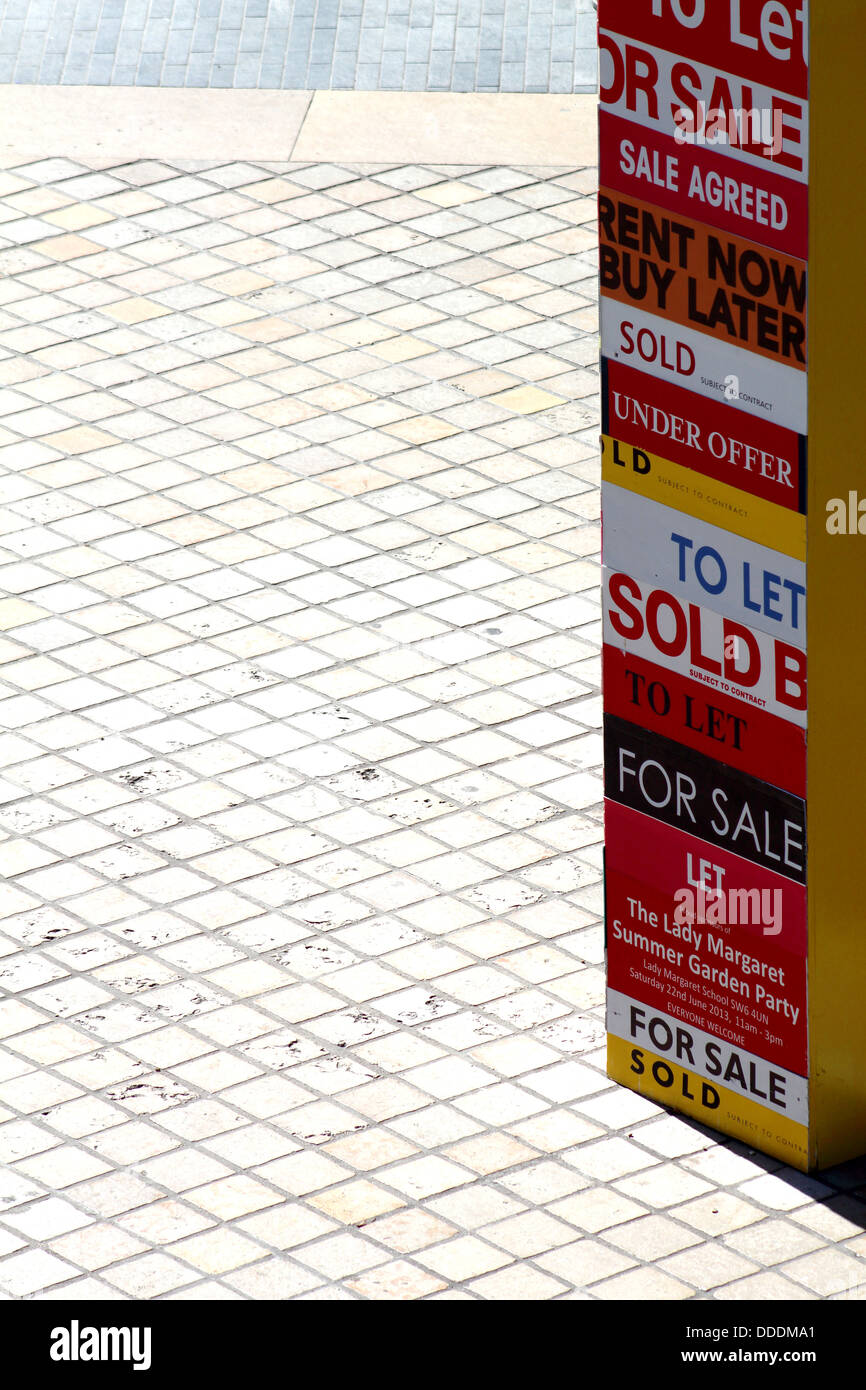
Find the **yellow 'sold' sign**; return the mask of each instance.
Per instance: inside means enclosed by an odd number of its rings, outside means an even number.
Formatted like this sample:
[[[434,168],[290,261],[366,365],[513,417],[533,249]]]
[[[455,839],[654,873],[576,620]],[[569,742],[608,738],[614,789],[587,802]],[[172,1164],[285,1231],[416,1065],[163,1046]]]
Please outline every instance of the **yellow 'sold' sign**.
[[[609,1033],[607,1040],[607,1064],[610,1077],[658,1103],[669,1107],[798,1168],[808,1167],[808,1131],[806,1126],[774,1112],[759,1102],[738,1094],[716,1082],[711,1083],[674,1060],[661,1057],[645,1047],[627,1041]]]

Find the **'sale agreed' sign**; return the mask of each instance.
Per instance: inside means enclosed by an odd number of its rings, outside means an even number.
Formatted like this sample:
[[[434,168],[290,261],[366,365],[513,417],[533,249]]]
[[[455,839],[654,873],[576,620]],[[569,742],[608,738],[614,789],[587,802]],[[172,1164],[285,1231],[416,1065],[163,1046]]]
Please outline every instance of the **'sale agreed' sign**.
[[[860,887],[866,824],[866,659],[866,535],[826,524],[834,500],[866,493],[866,469],[859,449],[866,408],[860,365],[866,295],[860,248],[866,210],[857,54],[866,50],[866,11],[853,0],[835,0],[810,20],[805,0],[599,0],[600,100],[599,274],[601,291],[607,1008],[608,1073],[621,1084],[806,1171],[866,1151],[866,907]]]

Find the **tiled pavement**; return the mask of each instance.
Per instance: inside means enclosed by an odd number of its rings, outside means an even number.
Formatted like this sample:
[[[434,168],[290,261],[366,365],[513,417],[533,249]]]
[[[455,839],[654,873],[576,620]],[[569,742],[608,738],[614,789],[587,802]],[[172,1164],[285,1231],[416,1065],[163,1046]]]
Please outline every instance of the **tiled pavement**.
[[[596,82],[595,13],[592,0],[0,0],[0,82],[212,87],[565,93],[595,89]]]
[[[0,1116],[0,1291],[18,1298],[704,1299],[861,1297],[866,1289],[863,1165],[809,1180],[608,1084],[603,1068],[598,657],[598,507],[593,170],[547,169],[125,164],[90,166],[54,159],[0,172],[0,456],[6,507],[0,539],[2,705]]]

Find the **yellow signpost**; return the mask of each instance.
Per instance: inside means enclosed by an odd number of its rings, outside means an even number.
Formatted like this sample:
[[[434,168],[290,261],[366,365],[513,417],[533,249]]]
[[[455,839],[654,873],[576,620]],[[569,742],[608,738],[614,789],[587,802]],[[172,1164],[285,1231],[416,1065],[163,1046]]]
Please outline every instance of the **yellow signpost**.
[[[810,1167],[824,1167],[866,1151],[866,825],[866,534],[832,534],[828,506],[858,490],[866,497],[866,470],[858,443],[866,437],[866,360],[863,349],[866,314],[866,263],[863,258],[866,223],[866,116],[863,105],[863,58],[866,51],[866,8],[856,0],[817,4],[811,18],[811,139],[810,184],[808,618],[810,633],[810,680],[807,761],[809,823],[809,895]]]

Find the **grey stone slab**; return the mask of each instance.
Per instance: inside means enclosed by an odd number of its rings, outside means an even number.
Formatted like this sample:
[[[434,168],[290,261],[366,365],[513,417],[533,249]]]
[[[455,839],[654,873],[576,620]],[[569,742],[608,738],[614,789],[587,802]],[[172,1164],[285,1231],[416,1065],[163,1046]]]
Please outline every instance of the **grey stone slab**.
[[[113,54],[97,54],[91,60],[87,81],[99,84],[106,84],[110,82],[114,66]]]
[[[221,27],[230,28],[241,28],[245,9],[245,0],[222,0],[219,14]]]
[[[380,72],[380,78],[383,89],[400,90],[402,86],[405,66],[405,60],[402,52],[389,52],[383,54]]]
[[[568,93],[572,90],[573,74],[573,68],[571,63],[551,61],[549,90],[553,93]]]
[[[200,54],[193,53],[187,66],[185,85],[205,87],[209,85],[209,81],[212,64],[211,53],[208,51]]]
[[[161,54],[143,54],[138,67],[138,80],[141,85],[158,85],[163,63]]]
[[[453,51],[456,26],[456,16],[440,13],[436,14],[432,28],[431,46],[434,51],[441,50]]]
[[[8,24],[0,25],[0,53],[17,55],[24,26]]]
[[[533,51],[527,54],[525,73],[527,84],[543,84],[541,89],[544,90],[549,75],[550,59],[547,51],[537,52]]]
[[[38,82],[45,85],[60,83],[65,59],[64,53],[46,53],[40,66]],[[0,63],[0,81],[8,81],[9,77],[3,76],[3,67]]]
[[[241,58],[235,66],[234,83],[235,87],[258,88],[259,74],[261,65],[259,55],[249,60]]]
[[[597,85],[598,73],[598,61],[597,50],[595,48],[584,50],[578,50],[575,55],[575,80],[593,86]]]
[[[361,31],[361,16],[350,16],[343,14],[337,22],[335,41],[335,51],[340,52],[357,52],[358,43]]]
[[[24,32],[21,37],[17,47],[19,59],[29,60],[43,51],[46,37],[44,33],[38,33]]]
[[[500,49],[502,44],[504,21],[504,16],[485,14],[481,22],[479,32],[479,45],[481,49]]]
[[[356,74],[355,90],[376,90],[378,85],[379,65],[378,61],[372,62],[363,62],[359,59]]]
[[[477,70],[478,83],[495,88],[497,87],[501,70],[501,57],[498,50],[482,50],[479,55]]]
[[[289,49],[289,54],[283,64],[283,77],[282,86],[292,88],[304,88],[306,81],[306,76],[309,58],[308,47],[298,50]]]
[[[449,90],[453,64],[452,52],[446,51],[432,52],[429,68],[430,90]]]
[[[119,61],[131,63],[136,61],[141,56],[143,31],[124,27],[120,31],[116,52],[116,56]],[[69,49],[71,54],[74,50],[74,37],[70,42]]]
[[[383,28],[368,30],[361,35],[358,51],[358,58],[359,64],[366,64],[380,61],[383,48],[384,32]]]
[[[77,81],[119,85],[218,86],[361,89],[452,90],[591,90],[597,81],[596,18],[593,0],[0,0],[0,60],[8,81],[48,83]]]
[[[170,36],[166,45],[164,54],[166,66],[175,66],[184,67],[188,62],[190,56],[193,34],[189,31],[180,31],[174,33]]]
[[[308,87],[315,89],[326,89],[330,87],[331,62],[315,64],[311,62],[308,69]]]
[[[317,64],[331,63],[334,51],[336,31],[332,29],[314,31],[310,48],[310,64]]]
[[[455,64],[467,62],[474,62],[479,49],[479,32],[477,28],[458,24],[455,31],[454,49],[455,59]]]
[[[476,67],[474,63],[465,63],[455,62],[453,70],[451,90],[456,91],[470,92],[474,90]]]
[[[500,90],[508,92],[518,92],[523,89],[524,77],[524,62],[507,62],[503,61],[501,69]]]
[[[357,66],[356,54],[354,50],[347,52],[336,52],[332,67],[331,78],[333,87],[343,89],[351,89],[354,85]]]
[[[418,28],[409,31],[406,44],[406,63],[414,65],[427,64],[431,50],[431,30],[427,28]]]
[[[282,86],[283,69],[281,65],[270,65],[264,64],[260,71],[258,85],[260,89],[270,89],[279,90]]]
[[[216,38],[216,24],[212,21],[199,21],[192,35],[191,46],[191,53],[205,53],[212,55]]]
[[[549,17],[545,17],[532,27],[527,40],[527,53],[542,52],[547,56],[550,52],[552,40],[552,28],[549,22]]]
[[[427,81],[427,62],[411,63],[407,62],[404,74],[404,90],[411,91],[422,91],[426,89]]]
[[[594,12],[585,11],[575,16],[575,30],[578,47],[591,47],[595,45],[596,36],[597,18]]]
[[[223,64],[229,62],[234,63],[238,52],[237,35],[231,32],[221,32],[217,37],[213,50],[213,55],[215,63]]]
[[[550,49],[551,62],[569,62],[573,65],[575,46],[574,30],[568,25],[555,25],[552,30]]]
[[[396,18],[389,16],[383,31],[383,51],[398,51],[405,53],[408,34],[408,29],[402,16]]]
[[[290,52],[294,52],[304,44],[308,45],[313,31],[313,23],[309,17],[295,15],[292,20],[289,33]]]
[[[254,52],[261,54],[264,43],[266,24],[266,19],[247,19],[244,24],[240,34],[239,51],[244,52]]]
[[[99,12],[98,5],[87,4],[76,9],[75,16],[75,27],[77,32],[84,34],[95,32],[98,24]]]
[[[520,30],[512,28],[507,28],[504,33],[502,50],[503,62],[509,64],[519,62],[524,59],[526,51],[526,38],[524,33]]]
[[[120,18],[102,21],[95,35],[93,49],[94,53],[115,55],[120,34]]]
[[[287,60],[284,66],[284,73],[283,86],[303,88],[305,84],[308,61],[308,53],[305,48],[303,51],[293,53]]]

